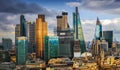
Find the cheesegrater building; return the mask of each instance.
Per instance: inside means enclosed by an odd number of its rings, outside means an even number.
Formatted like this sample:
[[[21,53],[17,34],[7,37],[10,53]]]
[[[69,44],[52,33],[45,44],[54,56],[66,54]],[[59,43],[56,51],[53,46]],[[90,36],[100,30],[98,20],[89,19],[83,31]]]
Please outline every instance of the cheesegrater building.
[[[76,12],[73,13],[73,29],[74,29],[74,52],[78,52],[78,50],[79,50],[79,52],[84,53],[86,51],[85,41],[84,41],[83,30],[82,30],[82,25],[81,25],[80,17],[78,12],[78,7],[76,7]],[[80,49],[80,50],[79,49]]]

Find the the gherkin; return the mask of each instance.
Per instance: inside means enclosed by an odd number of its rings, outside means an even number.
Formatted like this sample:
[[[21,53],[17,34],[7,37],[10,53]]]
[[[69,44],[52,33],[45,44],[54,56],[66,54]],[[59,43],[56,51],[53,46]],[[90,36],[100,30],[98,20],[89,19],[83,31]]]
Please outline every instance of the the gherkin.
[[[76,12],[73,13],[73,21],[74,35],[74,40],[79,40],[80,41],[80,45],[81,53],[84,53],[86,50],[85,44],[84,37],[82,29],[82,27],[79,14],[78,11],[78,7],[76,7]]]

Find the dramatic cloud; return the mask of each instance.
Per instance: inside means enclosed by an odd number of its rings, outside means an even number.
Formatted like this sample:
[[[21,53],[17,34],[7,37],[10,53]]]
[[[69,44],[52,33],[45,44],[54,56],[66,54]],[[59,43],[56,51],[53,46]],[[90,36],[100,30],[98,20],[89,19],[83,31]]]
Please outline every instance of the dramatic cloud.
[[[31,3],[23,2],[20,0],[0,0],[0,12],[4,13],[8,13],[19,14],[27,14],[25,13],[29,14],[27,13],[37,14],[41,13],[42,14],[46,14],[46,16],[51,16],[55,14],[56,12],[52,10],[47,10],[47,9],[40,6],[36,3]],[[53,12],[54,12],[54,13],[53,14]]]
[[[79,2],[69,2],[65,4],[71,6],[77,6],[75,5],[80,6],[80,8],[92,10],[99,12],[106,13],[116,14],[120,14],[120,1],[118,0],[82,0]]]

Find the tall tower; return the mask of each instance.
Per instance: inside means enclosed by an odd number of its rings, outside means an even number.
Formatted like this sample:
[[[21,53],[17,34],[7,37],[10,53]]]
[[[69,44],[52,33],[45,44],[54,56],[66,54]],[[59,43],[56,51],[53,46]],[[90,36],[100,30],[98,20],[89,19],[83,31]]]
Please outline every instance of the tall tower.
[[[38,18],[36,20],[36,56],[42,58],[44,58],[44,37],[48,35],[48,25],[46,21],[45,23],[45,15],[38,15]]]
[[[15,45],[17,45],[17,37],[21,36],[20,35],[20,24],[17,24],[15,27]]]
[[[96,24],[95,37],[96,40],[100,40],[102,37],[102,25],[100,21],[99,22],[99,18],[97,18]]]
[[[20,18],[20,36],[27,36],[26,33],[26,21],[24,15],[21,15]]]
[[[83,34],[82,27],[79,14],[78,11],[78,7],[76,7],[76,12],[73,13],[73,21],[74,35],[74,40],[76,41],[80,41],[80,42],[76,44],[79,44],[80,50],[81,48],[81,53],[85,52],[86,50],[84,38]]]
[[[28,47],[29,50],[27,51],[30,53],[35,52],[35,23],[33,22],[34,23],[30,22],[27,22],[27,35],[29,44]]]
[[[16,59],[17,57],[16,61],[18,65],[21,64],[19,65],[24,64],[25,64],[27,59],[27,51],[28,45],[28,41],[26,37],[18,37],[17,40],[17,45],[16,50],[17,54]]]

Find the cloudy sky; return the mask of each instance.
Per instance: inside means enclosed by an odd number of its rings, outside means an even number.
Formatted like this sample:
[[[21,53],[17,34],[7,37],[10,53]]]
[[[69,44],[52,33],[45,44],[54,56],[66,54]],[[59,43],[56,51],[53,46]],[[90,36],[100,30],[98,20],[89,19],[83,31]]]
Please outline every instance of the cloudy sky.
[[[74,12],[75,6],[79,6],[79,10],[81,21],[83,28],[84,36],[86,41],[91,41],[93,38],[95,29],[96,19],[98,16],[103,26],[103,30],[113,30],[114,32],[114,39],[120,41],[120,0],[0,0],[0,43],[2,38],[9,38],[13,39],[13,43],[14,41],[14,37],[15,25],[20,23],[19,16],[20,18],[20,14],[24,14],[27,21],[31,21],[32,22],[36,20],[37,16],[37,14],[45,14],[46,16],[46,21],[48,22],[49,26],[49,34],[52,34],[53,32],[53,28],[56,27],[56,15],[62,14],[60,13],[63,11],[64,11],[68,12],[69,22],[71,29],[72,27],[72,12]]]

